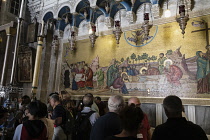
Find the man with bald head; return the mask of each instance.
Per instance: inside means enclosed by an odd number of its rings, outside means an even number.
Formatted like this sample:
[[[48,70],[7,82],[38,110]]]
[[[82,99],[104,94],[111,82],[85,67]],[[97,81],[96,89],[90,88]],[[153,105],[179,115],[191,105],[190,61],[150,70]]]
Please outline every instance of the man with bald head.
[[[205,133],[202,128],[198,125],[191,123],[193,122],[188,121],[183,117],[182,116],[182,102],[180,98],[174,95],[170,95],[165,98],[163,102],[163,106],[165,111],[165,113],[168,118],[166,122],[156,127],[153,133],[152,140],[208,140],[208,139]]]
[[[138,134],[138,138],[140,138],[142,140],[151,140],[151,134],[150,127],[148,119],[148,117],[144,112],[144,119],[143,119],[141,124],[139,133]],[[137,107],[140,107],[141,104],[139,98],[135,97],[132,97],[128,99],[128,105],[131,106],[129,105],[133,104]]]
[[[90,133],[93,125],[99,117],[99,114],[91,109],[91,105],[93,104],[93,98],[85,95],[82,100],[82,102],[84,106],[82,111],[77,114],[75,122],[75,126],[77,126],[73,130],[72,140],[89,140],[90,136]]]
[[[109,98],[108,103],[109,112],[106,114],[100,117],[96,122],[93,127],[91,131],[90,140],[106,140],[107,137],[110,136],[119,134],[122,131],[121,120],[119,116],[119,114],[124,107],[124,100],[122,96],[118,95],[114,95]]]
[[[91,109],[91,107],[93,103],[93,98],[89,96],[84,96],[82,101],[84,106],[83,110],[81,112],[82,114],[86,114],[94,110]],[[98,118],[100,117],[98,113],[96,112],[94,112],[90,117],[89,119],[91,124],[93,125]]]

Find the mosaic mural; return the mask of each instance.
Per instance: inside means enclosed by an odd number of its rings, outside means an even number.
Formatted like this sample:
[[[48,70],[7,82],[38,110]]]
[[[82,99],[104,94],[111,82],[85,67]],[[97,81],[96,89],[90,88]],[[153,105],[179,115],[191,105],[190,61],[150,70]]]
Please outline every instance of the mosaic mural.
[[[151,37],[147,41],[141,40],[141,30],[129,31],[124,33],[124,38],[121,38],[118,48],[115,43],[115,38],[111,35],[98,37],[94,48],[91,48],[89,40],[82,40],[77,42],[77,51],[73,52],[68,52],[68,44],[64,45],[62,80],[61,87],[74,94],[83,94],[87,92],[106,95],[115,94],[119,94],[133,96],[141,96],[164,97],[168,95],[175,94],[181,97],[210,98],[210,61],[210,55],[209,46],[205,47],[206,41],[206,33],[199,30],[198,34],[195,28],[203,28],[205,27],[196,21],[203,21],[198,18],[196,18],[191,20],[191,24],[188,24],[186,30],[185,39],[180,33],[177,23],[170,23],[157,26],[153,26],[150,32]],[[204,17],[205,21],[209,21],[209,16]],[[205,31],[205,28],[200,30]]]
[[[72,64],[69,64],[67,60],[63,66],[63,84],[65,88],[70,90],[74,92],[85,90],[86,91],[88,90],[96,92],[103,92],[108,91],[125,94],[153,94],[160,97],[164,93],[168,94],[173,93],[179,94],[180,96],[197,94],[208,93],[209,91],[209,73],[210,71],[209,60],[206,55],[201,51],[197,51],[196,56],[190,58],[186,58],[181,52],[181,47],[179,47],[175,50],[168,50],[159,54],[159,56],[150,56],[146,53],[138,54],[133,52],[130,57],[124,58],[123,56],[120,60],[114,59],[110,60],[110,65],[105,67],[100,67],[100,58],[97,56],[93,59],[91,64],[88,64],[84,61],[86,60]]]

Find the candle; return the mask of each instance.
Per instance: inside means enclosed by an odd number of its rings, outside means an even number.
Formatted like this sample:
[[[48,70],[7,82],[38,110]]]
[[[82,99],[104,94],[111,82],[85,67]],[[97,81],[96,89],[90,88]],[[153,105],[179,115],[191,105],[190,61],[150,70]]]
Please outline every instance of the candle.
[[[24,5],[24,0],[21,1],[21,6],[19,16],[19,18],[22,18],[23,9]]]
[[[149,13],[144,13],[144,20],[149,20]]]
[[[43,35],[44,25],[44,20],[42,20],[41,26],[42,24],[41,29],[40,37],[41,36]]]

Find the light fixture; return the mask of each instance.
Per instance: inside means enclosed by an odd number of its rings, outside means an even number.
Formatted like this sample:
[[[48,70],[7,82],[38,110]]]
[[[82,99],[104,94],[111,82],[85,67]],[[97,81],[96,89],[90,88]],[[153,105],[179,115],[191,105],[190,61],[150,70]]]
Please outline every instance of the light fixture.
[[[116,39],[116,43],[119,44],[119,41],[122,33],[120,25],[120,21],[118,20],[116,20],[115,23],[115,28],[113,32],[114,34]]]
[[[76,49],[76,38],[75,31],[70,31],[70,34],[71,38],[69,40],[70,50],[73,51]]]
[[[90,19],[89,33],[89,38],[91,42],[91,46],[94,47],[96,39],[97,39],[97,37],[95,33],[96,33],[96,27],[94,23],[92,23],[92,18],[94,20],[95,9],[92,9]]]
[[[96,39],[97,39],[97,36],[95,35],[96,31],[96,26],[94,25],[90,25],[89,35],[90,33],[89,38],[91,42],[91,46],[94,47]]]
[[[59,48],[59,44],[58,37],[59,36],[55,35],[53,37],[52,45],[52,49],[55,51],[53,51],[56,56],[57,53]]]
[[[92,26],[93,25],[89,24],[89,34],[90,36],[93,32]]]
[[[165,10],[164,14],[166,18],[170,17],[171,16],[171,12],[168,8],[167,10]]]
[[[116,43],[119,44],[119,41],[122,33],[121,26],[121,14],[120,7],[120,3],[118,3],[118,6],[117,6],[119,10],[119,20],[116,20],[115,23],[115,27],[113,31],[114,34],[116,39]]]
[[[167,8],[164,13],[164,16],[167,18],[171,16],[171,12],[168,8],[168,0],[167,1]]]
[[[178,17],[176,14],[176,20],[179,24],[181,30],[182,30],[183,37],[184,39],[185,30],[187,23],[188,19],[189,21],[188,8],[186,8],[187,10],[187,12],[185,11],[185,5],[186,1],[184,0],[178,0],[177,6],[177,10],[179,6],[179,12],[180,16]]]
[[[70,25],[69,30],[69,38],[68,39],[71,52],[72,51],[76,50],[76,39],[77,31],[75,26],[76,24],[76,13],[73,13],[72,16],[72,25]],[[69,17],[68,14],[67,16]]]
[[[150,20],[151,9],[151,5],[148,3],[144,3],[144,13],[143,18],[144,16],[144,21],[141,27],[144,32],[144,40],[148,40],[150,29],[153,25],[153,24],[149,22],[153,20],[152,19]],[[147,8],[149,5],[149,9]]]

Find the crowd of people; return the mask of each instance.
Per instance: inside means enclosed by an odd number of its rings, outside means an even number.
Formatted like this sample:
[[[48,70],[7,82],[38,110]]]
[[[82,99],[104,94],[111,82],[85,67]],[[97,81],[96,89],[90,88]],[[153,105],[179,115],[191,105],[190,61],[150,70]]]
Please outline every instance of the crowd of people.
[[[73,102],[75,101],[70,100],[70,96],[67,92],[63,91],[60,94],[56,93],[51,93],[49,96],[48,103],[46,104],[38,100],[34,101],[30,101],[30,98],[26,95],[21,98],[18,111],[13,117],[8,116],[8,111],[5,107],[0,107],[0,125],[4,126],[8,119],[8,117],[12,118],[13,125],[9,126],[7,123],[7,128],[12,126],[16,128],[13,136],[13,140],[209,140],[201,127],[189,121],[184,117],[182,117],[183,109],[182,101],[179,97],[172,95],[165,98],[163,102],[163,107],[168,118],[166,122],[156,127],[152,134],[148,116],[142,111],[140,99],[136,97],[129,98],[127,104],[121,95],[116,95],[109,97],[107,105],[102,101],[100,97],[94,97],[90,92],[84,95],[81,101]]]

